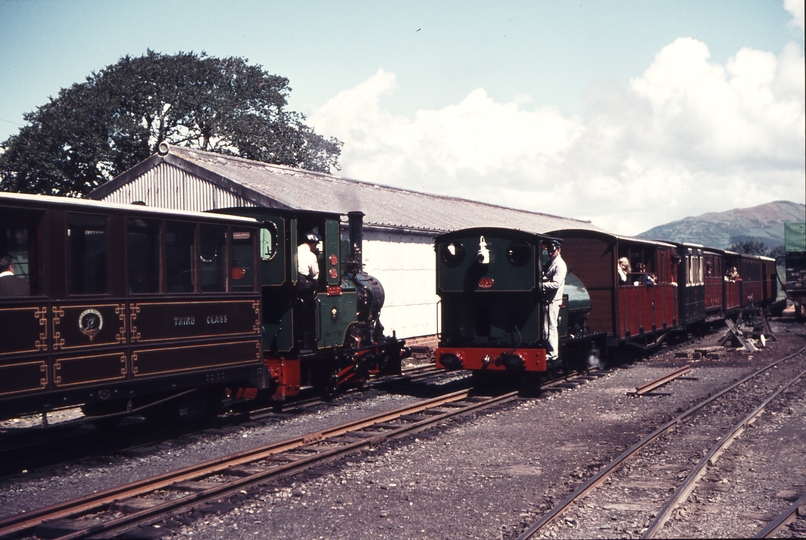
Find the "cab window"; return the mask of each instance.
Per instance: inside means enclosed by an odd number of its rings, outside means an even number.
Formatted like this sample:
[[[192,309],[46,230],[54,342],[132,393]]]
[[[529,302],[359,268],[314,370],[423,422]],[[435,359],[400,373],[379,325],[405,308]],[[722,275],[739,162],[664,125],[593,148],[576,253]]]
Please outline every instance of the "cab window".
[[[262,261],[268,261],[273,259],[276,253],[277,247],[277,228],[275,224],[270,222],[268,225],[260,230],[260,240],[259,244],[260,256]]]

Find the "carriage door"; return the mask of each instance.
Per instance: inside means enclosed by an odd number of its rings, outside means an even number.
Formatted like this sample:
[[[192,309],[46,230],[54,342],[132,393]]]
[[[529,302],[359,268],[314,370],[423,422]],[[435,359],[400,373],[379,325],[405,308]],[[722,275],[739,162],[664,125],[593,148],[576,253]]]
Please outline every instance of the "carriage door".
[[[0,208],[0,257],[8,257],[13,265],[13,276],[6,274],[0,280],[8,280],[0,285],[0,405],[5,397],[15,398],[21,395],[46,392],[52,383],[48,367],[50,359],[48,312],[48,304],[42,284],[42,269],[40,254],[43,244],[41,236],[43,211]]]

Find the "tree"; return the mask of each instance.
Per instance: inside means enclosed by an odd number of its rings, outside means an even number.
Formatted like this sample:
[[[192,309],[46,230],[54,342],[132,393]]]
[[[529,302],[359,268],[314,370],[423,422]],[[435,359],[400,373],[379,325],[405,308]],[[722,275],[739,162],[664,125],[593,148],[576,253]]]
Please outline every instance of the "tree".
[[[785,257],[786,253],[785,244],[781,244],[771,249],[767,256],[772,258]]]
[[[767,246],[762,242],[749,240],[735,243],[726,249],[742,254],[766,255],[768,250]]]
[[[221,59],[191,52],[166,55],[149,50],[144,56],[134,58],[127,56],[88,77],[85,82],[61,90],[58,96],[23,117],[30,123],[2,144],[3,152],[0,156],[0,190],[75,196],[87,193],[155,153],[162,142],[322,172],[338,169],[342,142],[321,136],[304,123],[305,115],[284,109],[290,89],[286,78],[268,74],[260,65],[247,65],[248,59],[233,57]]]

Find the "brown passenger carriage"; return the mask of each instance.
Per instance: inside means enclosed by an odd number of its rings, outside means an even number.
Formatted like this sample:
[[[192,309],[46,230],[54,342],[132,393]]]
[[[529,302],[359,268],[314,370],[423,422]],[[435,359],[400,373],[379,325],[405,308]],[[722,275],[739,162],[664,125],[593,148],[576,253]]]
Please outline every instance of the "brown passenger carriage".
[[[256,268],[260,230],[255,220],[233,216],[167,211],[133,205],[118,205],[55,197],[0,194],[0,256],[9,253],[14,261],[15,278],[25,281],[27,295],[0,298],[0,418],[82,403],[87,414],[105,414],[131,410],[188,391],[184,403],[203,408],[216,403],[226,385],[263,384],[260,296]]]

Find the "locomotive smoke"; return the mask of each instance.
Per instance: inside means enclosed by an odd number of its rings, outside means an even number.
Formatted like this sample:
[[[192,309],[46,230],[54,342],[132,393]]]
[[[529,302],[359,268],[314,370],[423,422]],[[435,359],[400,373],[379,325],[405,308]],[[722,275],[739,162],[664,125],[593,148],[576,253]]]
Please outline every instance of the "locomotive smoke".
[[[587,364],[589,369],[603,369],[604,366],[602,362],[599,357],[599,350],[595,344],[591,346],[591,350],[589,354]]]

